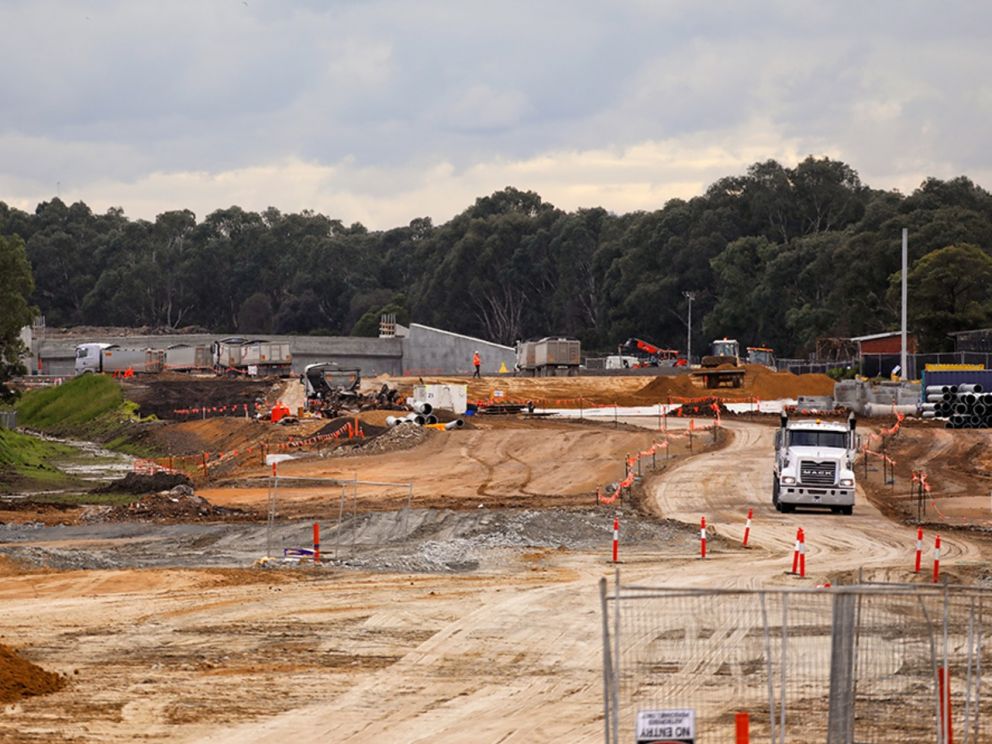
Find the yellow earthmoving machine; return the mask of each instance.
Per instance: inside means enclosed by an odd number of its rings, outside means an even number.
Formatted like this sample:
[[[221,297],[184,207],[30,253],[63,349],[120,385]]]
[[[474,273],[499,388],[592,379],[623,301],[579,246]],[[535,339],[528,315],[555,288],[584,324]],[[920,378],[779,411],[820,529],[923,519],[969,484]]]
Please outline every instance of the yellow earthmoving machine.
[[[740,359],[738,341],[734,339],[723,338],[712,342],[710,354],[702,357],[700,370],[693,370],[692,374],[697,380],[701,380],[706,388],[730,387],[737,388],[742,386],[744,379],[745,369]]]
[[[766,347],[747,347],[747,363],[750,364],[762,365],[774,370],[776,369],[776,361],[773,349]]]

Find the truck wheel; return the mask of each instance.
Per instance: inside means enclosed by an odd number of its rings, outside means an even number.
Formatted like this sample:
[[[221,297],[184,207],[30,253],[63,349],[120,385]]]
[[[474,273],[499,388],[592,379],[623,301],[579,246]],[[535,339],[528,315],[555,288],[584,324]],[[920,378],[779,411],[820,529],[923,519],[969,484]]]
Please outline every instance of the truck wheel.
[[[781,511],[779,503],[779,484],[773,473],[772,501],[773,504],[777,510]]]
[[[841,514],[849,516],[853,514],[853,509],[854,509],[853,505],[848,505],[841,508]]]

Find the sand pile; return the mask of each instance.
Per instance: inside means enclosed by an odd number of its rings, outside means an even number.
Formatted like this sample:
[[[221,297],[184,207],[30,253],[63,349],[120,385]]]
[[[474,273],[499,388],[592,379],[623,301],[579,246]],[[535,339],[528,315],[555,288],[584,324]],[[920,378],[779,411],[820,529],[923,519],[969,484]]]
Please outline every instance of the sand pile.
[[[0,703],[8,703],[15,702],[23,698],[55,692],[65,686],[67,679],[56,673],[46,671],[40,667],[18,655],[12,648],[0,643]]]

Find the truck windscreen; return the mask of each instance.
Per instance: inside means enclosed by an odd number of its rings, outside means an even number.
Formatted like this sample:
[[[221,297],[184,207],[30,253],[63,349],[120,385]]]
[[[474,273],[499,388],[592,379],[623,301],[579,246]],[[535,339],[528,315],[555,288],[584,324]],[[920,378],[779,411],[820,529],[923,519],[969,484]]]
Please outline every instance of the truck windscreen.
[[[846,449],[848,432],[789,430],[789,446],[824,447]]]

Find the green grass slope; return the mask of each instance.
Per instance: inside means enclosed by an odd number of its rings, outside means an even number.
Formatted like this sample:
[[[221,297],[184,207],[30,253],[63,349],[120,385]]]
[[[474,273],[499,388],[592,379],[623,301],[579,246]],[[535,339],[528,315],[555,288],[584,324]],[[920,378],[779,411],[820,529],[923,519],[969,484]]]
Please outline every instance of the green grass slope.
[[[45,486],[63,484],[72,479],[53,465],[53,461],[72,455],[76,450],[70,447],[17,432],[0,429],[0,486],[4,483],[20,485],[35,484]]]

